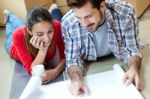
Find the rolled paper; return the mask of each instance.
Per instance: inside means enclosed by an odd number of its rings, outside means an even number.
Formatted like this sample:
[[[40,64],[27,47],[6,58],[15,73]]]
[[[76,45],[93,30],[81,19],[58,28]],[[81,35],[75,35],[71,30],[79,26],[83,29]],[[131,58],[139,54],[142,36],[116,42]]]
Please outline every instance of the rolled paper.
[[[21,95],[19,99],[25,99],[34,91],[42,84],[42,80],[41,77],[40,77],[42,73],[44,73],[45,70],[43,65],[35,65],[37,66],[33,66],[32,71],[32,76],[29,81]]]
[[[40,77],[38,76],[32,76],[24,90],[19,99],[25,99],[36,89],[42,84],[42,81]]]
[[[34,75],[41,76],[42,72],[43,74],[45,70],[44,68],[44,65],[42,64],[38,64],[40,65],[36,65],[32,67],[32,75]]]

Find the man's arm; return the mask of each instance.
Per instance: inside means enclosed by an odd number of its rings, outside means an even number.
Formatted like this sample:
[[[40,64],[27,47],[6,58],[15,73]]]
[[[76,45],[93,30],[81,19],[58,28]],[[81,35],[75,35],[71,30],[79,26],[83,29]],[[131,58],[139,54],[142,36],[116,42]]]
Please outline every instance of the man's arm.
[[[83,77],[83,69],[79,66],[72,66],[68,68],[68,73],[71,80],[72,81],[78,81],[78,80],[82,81]]]
[[[130,68],[134,68],[138,73],[141,65],[142,58],[136,55],[135,56],[131,56],[128,61],[128,65]]]
[[[71,94],[75,95],[76,96],[83,94],[90,94],[88,87],[86,85],[83,80],[83,68],[79,66],[72,66],[68,68],[68,72],[71,80],[72,81],[72,85],[70,89]]]
[[[143,91],[143,84],[140,78],[139,72],[141,64],[142,58],[140,56],[134,55],[136,56],[131,56],[128,61],[128,64],[129,68],[125,75],[123,79],[126,84],[127,85],[128,85],[133,82],[134,82],[137,89],[141,91],[142,89]]]
[[[124,77],[124,80],[127,85],[128,85],[133,82],[134,82],[136,87],[138,90],[142,90],[143,88],[143,84],[140,78],[139,72],[141,64],[142,58],[142,56],[140,52],[139,40],[138,36],[139,32],[138,20],[136,15],[135,12],[134,8],[131,6],[129,11],[129,15],[127,15],[126,22],[125,26],[123,27],[126,27],[124,32],[125,34],[125,39],[126,37],[125,42],[126,48],[128,52],[127,52],[128,54],[125,60],[127,60],[129,68],[129,69],[126,73]]]

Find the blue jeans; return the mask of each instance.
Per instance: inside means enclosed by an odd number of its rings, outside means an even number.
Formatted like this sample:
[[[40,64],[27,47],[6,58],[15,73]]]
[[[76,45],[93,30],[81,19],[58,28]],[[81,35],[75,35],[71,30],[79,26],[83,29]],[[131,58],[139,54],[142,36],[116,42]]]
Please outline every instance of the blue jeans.
[[[6,17],[7,19],[6,28],[5,32],[6,36],[5,49],[8,54],[9,54],[9,50],[11,45],[13,41],[12,39],[12,35],[13,31],[20,27],[21,26],[25,25],[25,22],[23,21],[13,13],[9,12]],[[61,21],[62,16],[63,16],[60,10],[58,8],[53,10],[52,10],[51,14],[54,19]]]
[[[13,13],[9,12],[9,14],[8,12],[6,17],[7,19],[6,28],[5,32],[6,36],[5,48],[7,53],[9,54],[9,50],[11,43],[12,45],[13,40],[12,39],[12,35],[13,31],[19,27],[24,25],[26,23],[24,22],[18,17]]]
[[[60,21],[60,23],[63,16],[62,12],[57,8],[51,11],[52,18],[53,17],[55,19]]]

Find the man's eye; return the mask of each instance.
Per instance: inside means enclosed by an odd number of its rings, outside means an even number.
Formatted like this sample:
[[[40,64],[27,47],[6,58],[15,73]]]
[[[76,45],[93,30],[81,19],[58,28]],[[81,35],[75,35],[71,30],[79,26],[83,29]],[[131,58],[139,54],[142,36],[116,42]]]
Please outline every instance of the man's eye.
[[[92,17],[92,15],[88,15],[88,16],[85,17],[88,18]]]

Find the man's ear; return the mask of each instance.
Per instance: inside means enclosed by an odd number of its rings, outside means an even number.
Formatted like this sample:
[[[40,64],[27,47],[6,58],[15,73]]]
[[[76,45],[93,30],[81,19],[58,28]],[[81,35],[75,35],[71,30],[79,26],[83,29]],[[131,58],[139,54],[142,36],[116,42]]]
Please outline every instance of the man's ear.
[[[27,28],[26,28],[28,33],[31,35],[33,35],[31,31]]]
[[[105,11],[106,7],[105,1],[102,1],[99,8],[100,8],[100,11],[103,12]]]

